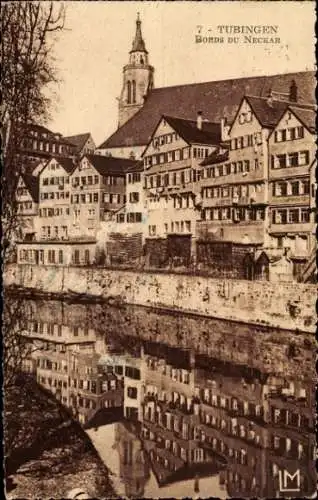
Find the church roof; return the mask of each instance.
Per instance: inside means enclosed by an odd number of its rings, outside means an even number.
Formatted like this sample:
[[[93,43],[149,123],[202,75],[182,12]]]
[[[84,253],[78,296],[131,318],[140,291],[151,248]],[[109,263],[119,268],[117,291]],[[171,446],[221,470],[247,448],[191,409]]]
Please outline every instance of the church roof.
[[[184,119],[195,120],[199,109],[203,111],[203,118],[215,123],[225,117],[231,122],[244,95],[252,95],[262,97],[268,96],[270,90],[287,94],[294,79],[298,89],[298,102],[315,103],[315,74],[312,70],[301,72],[268,76],[251,77],[201,83],[181,85],[154,89],[150,91],[142,108],[98,147],[101,149],[147,145],[160,118],[163,114],[177,116]]]
[[[216,123],[206,122],[202,122],[202,129],[199,129],[196,121],[192,120],[187,120],[170,116],[164,115],[162,116],[166,121],[184,140],[190,144],[192,143],[205,144],[218,144],[221,139],[221,129],[220,124]]]

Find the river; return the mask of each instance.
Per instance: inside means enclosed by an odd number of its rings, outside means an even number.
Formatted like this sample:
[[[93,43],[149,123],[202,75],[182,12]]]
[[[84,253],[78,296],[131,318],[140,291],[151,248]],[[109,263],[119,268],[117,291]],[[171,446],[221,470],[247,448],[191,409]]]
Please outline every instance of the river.
[[[32,347],[32,353],[24,360],[23,369],[34,374],[39,384],[52,392],[83,426],[110,472],[115,489],[121,497],[138,498],[203,498],[308,496],[315,491],[316,477],[314,462],[314,338],[310,334],[282,331],[216,320],[128,306],[112,307],[108,305],[15,299],[21,301],[18,307],[20,330]]]

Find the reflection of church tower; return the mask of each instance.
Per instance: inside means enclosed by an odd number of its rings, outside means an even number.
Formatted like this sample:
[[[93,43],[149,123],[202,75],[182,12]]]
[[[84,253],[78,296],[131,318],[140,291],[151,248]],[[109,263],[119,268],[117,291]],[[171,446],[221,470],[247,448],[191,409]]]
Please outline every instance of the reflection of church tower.
[[[121,126],[130,118],[143,106],[144,100],[147,94],[153,87],[153,80],[154,68],[148,64],[148,55],[142,35],[141,30],[141,22],[138,14],[136,22],[136,32],[129,58],[129,63],[123,67],[123,85],[119,101],[119,115],[118,126]]]

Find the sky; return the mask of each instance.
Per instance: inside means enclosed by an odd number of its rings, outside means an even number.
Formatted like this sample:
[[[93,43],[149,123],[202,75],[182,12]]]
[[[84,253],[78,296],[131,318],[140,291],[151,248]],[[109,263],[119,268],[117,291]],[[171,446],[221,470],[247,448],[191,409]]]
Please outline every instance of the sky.
[[[57,69],[61,82],[55,90],[58,97],[52,110],[52,119],[48,126],[54,131],[68,136],[91,131],[97,147],[117,128],[118,104],[117,98],[120,94],[122,83],[122,68],[127,62],[135,31],[136,16],[139,11],[142,24],[142,31],[151,64],[155,67],[155,87],[167,86],[248,76],[265,75],[296,71],[311,70],[315,69],[314,44],[315,2],[308,1],[300,2],[244,2],[164,2],[66,1],[66,27],[54,47]],[[222,43],[194,43],[200,25],[203,34],[219,38],[218,25],[260,25],[277,26],[277,34],[272,36],[281,38],[279,43],[266,43],[249,44],[243,43],[244,35],[239,35],[239,43],[229,43],[227,35]]]

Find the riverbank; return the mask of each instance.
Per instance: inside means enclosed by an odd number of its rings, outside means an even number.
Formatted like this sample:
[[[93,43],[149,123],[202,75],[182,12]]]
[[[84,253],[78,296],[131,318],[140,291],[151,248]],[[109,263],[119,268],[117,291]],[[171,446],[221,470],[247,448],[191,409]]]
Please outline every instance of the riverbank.
[[[23,375],[13,387],[8,390],[5,396],[5,435],[6,457],[6,498],[10,499],[21,498],[65,498],[72,489],[78,488],[86,492],[89,498],[116,498],[109,476],[109,473],[89,438],[80,425],[72,419],[68,411],[49,393],[40,387],[31,376]]]
[[[84,301],[86,296],[91,300],[108,302],[113,305],[129,304],[167,310],[171,310],[213,318],[266,326],[273,328],[304,331],[314,333],[316,318],[315,306],[317,293],[315,285],[284,282],[279,284],[263,281],[216,279],[202,276],[121,270],[116,270],[103,268],[48,266],[33,267],[29,265],[12,265],[7,266],[4,279],[5,287],[23,289],[30,296],[35,293],[50,294],[55,298],[66,298],[70,300],[81,297]]]

